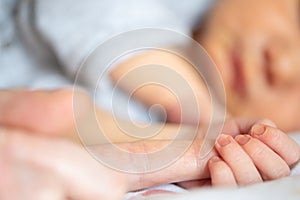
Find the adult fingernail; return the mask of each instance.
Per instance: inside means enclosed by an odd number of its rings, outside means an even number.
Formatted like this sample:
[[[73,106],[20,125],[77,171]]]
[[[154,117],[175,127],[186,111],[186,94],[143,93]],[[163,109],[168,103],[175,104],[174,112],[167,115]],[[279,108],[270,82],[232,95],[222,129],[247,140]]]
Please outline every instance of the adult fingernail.
[[[265,126],[260,124],[257,124],[253,126],[251,131],[252,133],[253,134],[259,136],[264,134],[265,130]]]
[[[218,139],[217,141],[218,143],[221,147],[225,147],[226,145],[230,144],[231,140],[230,142],[230,136],[225,135],[221,135]]]
[[[239,135],[235,137],[235,139],[240,145],[244,145],[249,142],[251,138],[249,136],[245,135]]]

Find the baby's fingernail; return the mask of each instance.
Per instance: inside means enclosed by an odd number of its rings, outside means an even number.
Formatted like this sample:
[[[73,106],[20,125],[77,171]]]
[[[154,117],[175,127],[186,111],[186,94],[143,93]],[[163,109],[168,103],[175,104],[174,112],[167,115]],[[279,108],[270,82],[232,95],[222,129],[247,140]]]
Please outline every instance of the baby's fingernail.
[[[264,134],[265,130],[265,126],[260,124],[257,124],[253,126],[251,131],[252,133],[253,134],[259,136],[263,134]]]
[[[225,135],[221,135],[218,139],[217,141],[218,143],[221,147],[225,147],[226,145],[230,144],[231,141],[230,140],[229,136]]]
[[[239,135],[235,137],[235,139],[240,145],[244,145],[249,142],[251,138],[249,136],[245,135]]]
[[[218,162],[222,160],[217,156],[215,156],[211,158],[210,161],[211,162]]]

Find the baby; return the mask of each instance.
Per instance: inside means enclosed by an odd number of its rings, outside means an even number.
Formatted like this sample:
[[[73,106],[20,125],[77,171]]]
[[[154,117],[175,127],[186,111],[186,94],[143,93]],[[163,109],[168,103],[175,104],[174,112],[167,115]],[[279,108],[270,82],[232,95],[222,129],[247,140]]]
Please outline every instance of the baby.
[[[217,2],[211,9],[201,27],[197,27],[194,36],[207,50],[212,57],[221,73],[227,94],[228,117],[234,117],[267,118],[273,120],[281,130],[294,131],[300,129],[299,119],[300,115],[300,60],[298,54],[300,49],[299,6],[299,1],[292,0],[288,1],[273,0],[261,1],[222,0]],[[195,93],[201,113],[200,124],[207,123],[211,114],[211,107],[208,92],[201,79],[189,64],[182,59],[171,53],[153,50],[138,55],[122,63],[110,73],[115,83],[124,75],[139,66],[157,64],[170,67],[187,80]],[[135,90],[134,96],[148,106],[159,104],[166,108],[168,122],[181,122],[181,109],[176,97],[167,88],[153,84]],[[238,142],[241,147],[254,137],[250,136],[239,136],[234,139],[230,136],[221,135],[216,145],[217,150],[220,144],[228,144]],[[131,91],[133,86],[122,82],[121,88],[126,91]],[[136,74],[136,78],[149,80],[148,74]],[[156,78],[164,79],[165,74],[156,74]],[[230,160],[223,158],[228,164]],[[231,180],[235,184],[237,178]],[[238,160],[233,164],[238,165]],[[231,170],[235,167],[230,165]]]
[[[9,128],[1,133],[2,140],[1,145],[13,151],[6,156],[11,160],[11,164],[15,164],[14,159],[30,168],[36,169],[41,167],[61,178],[66,187],[66,194],[62,197],[70,197],[74,199],[95,198],[109,198],[109,186],[118,185],[116,194],[120,195],[120,191],[130,191],[165,183],[196,180],[196,182],[186,182],[182,185],[187,187],[197,184],[203,179],[212,178],[212,185],[245,185],[278,178],[288,175],[290,171],[289,167],[299,160],[299,147],[284,133],[276,128],[274,124],[268,121],[242,120],[227,120],[222,134],[218,139],[214,150],[207,159],[199,162],[199,146],[197,142],[173,165],[160,171],[148,174],[125,176],[108,169],[99,164],[100,167],[77,146],[58,141],[57,137],[65,136],[72,140],[76,134],[76,127],[73,120],[72,103],[72,93],[63,91],[55,92],[34,91],[1,91],[0,112],[0,125]],[[299,108],[299,86],[297,78],[292,77],[298,73],[289,71],[299,68],[295,65],[287,64],[287,68],[281,69],[287,62],[296,60],[297,57],[293,51],[297,42],[289,42],[289,38],[294,40],[297,13],[291,12],[298,8],[296,1],[267,0],[263,2],[257,1],[226,0],[218,1],[211,11],[202,32],[195,34],[196,39],[204,45],[212,56],[221,72],[228,95],[228,106],[231,116],[241,116],[267,118],[274,120],[284,131],[299,129],[299,125],[296,121],[298,112],[296,104]],[[149,62],[166,65],[174,68],[186,78],[195,92],[201,111],[205,111],[200,125],[205,125],[210,115],[210,104],[206,89],[203,85],[201,78],[191,70],[190,66],[174,55],[154,51],[145,53],[121,63],[110,75],[115,82],[125,73],[133,67]],[[135,93],[135,97],[147,105],[160,104],[165,107],[169,122],[180,122],[180,108],[173,95],[164,88],[153,86],[141,88]],[[114,136],[118,131],[113,118],[100,108],[97,112],[114,141],[127,143],[128,139]],[[126,144],[133,151],[140,151],[140,147],[147,152],[147,148],[153,148],[150,143],[137,143]],[[20,134],[8,129],[23,129],[46,137]],[[167,123],[164,130],[166,134],[172,134],[177,125]],[[84,192],[77,194],[82,189],[80,183],[90,183],[94,186],[101,186],[102,190],[98,191],[98,187],[84,187]],[[257,22],[247,10],[257,11],[257,15],[262,19]],[[274,24],[263,20],[267,16],[274,16]],[[292,108],[280,106],[281,98]],[[131,84],[124,83],[123,89],[130,91]],[[1,159],[0,166],[5,169],[6,165]],[[6,184],[0,184],[0,189],[4,191]],[[7,174],[6,180],[16,181]],[[83,102],[88,105],[87,97],[83,97]],[[53,151],[53,147],[59,147],[59,151]],[[279,22],[288,28],[279,27]],[[284,55],[292,57],[286,61]],[[205,166],[209,158],[208,166],[209,172]],[[49,135],[56,140],[48,140]],[[109,175],[102,180],[103,174]],[[226,33],[220,35],[220,29]],[[247,35],[243,35],[246,26],[246,31]],[[288,50],[281,50],[285,46]],[[144,74],[138,76],[143,79]],[[45,153],[50,161],[44,157]],[[266,105],[274,107],[269,109]]]

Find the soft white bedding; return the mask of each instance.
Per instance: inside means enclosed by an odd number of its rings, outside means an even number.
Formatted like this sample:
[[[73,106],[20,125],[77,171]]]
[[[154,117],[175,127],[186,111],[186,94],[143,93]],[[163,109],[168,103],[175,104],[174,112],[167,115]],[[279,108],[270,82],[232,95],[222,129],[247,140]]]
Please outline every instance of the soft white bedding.
[[[188,193],[179,195],[156,195],[145,197],[137,197],[130,199],[132,200],[137,199],[141,200],[145,199],[158,200],[165,200],[169,199],[176,200],[200,200],[198,199],[205,200],[225,200],[223,199],[238,200],[242,199],[249,200],[263,200],[268,199],[277,200],[281,200],[285,199],[290,200],[296,200],[300,199],[300,176],[295,176],[279,180],[250,186],[242,188],[236,189],[219,189],[205,188]]]

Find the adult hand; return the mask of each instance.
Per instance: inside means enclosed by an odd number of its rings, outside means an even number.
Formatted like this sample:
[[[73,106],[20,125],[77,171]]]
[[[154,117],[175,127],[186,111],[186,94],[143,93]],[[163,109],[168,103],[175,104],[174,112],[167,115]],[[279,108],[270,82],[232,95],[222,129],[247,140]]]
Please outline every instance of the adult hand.
[[[117,200],[122,198],[123,194],[128,190],[125,174],[117,172],[102,165],[94,159],[81,147],[62,139],[43,137],[39,135],[30,134],[23,131],[18,131],[6,129],[2,129],[0,133],[0,169],[1,173],[0,186],[0,199],[6,200],[13,199],[37,199],[41,200],[48,199],[111,199]]]

